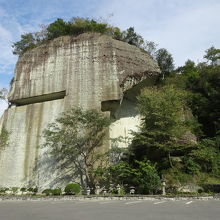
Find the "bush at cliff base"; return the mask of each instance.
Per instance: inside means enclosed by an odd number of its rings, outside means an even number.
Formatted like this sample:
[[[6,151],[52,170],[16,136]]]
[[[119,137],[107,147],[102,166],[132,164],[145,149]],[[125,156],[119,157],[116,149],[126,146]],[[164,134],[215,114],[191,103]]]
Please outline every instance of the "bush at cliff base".
[[[66,186],[64,192],[65,190],[65,194],[70,195],[75,195],[80,193],[81,188],[79,184],[76,184],[73,183],[69,184]]]
[[[55,189],[52,190],[52,195],[57,196],[61,195],[62,194],[62,190],[59,188]]]
[[[52,190],[50,189],[46,189],[42,191],[42,194],[45,194],[47,196],[52,195]]]

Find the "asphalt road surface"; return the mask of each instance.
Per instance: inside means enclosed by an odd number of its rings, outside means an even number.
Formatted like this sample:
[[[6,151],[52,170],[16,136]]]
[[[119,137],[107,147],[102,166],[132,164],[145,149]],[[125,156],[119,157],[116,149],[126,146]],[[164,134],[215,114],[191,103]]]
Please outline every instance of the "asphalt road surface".
[[[82,201],[4,201],[0,202],[0,220],[156,220],[154,219],[163,220],[220,220],[220,201],[216,200],[200,201],[201,200],[169,201],[163,200],[145,201],[141,200],[137,201],[108,200],[100,201],[87,201]]]

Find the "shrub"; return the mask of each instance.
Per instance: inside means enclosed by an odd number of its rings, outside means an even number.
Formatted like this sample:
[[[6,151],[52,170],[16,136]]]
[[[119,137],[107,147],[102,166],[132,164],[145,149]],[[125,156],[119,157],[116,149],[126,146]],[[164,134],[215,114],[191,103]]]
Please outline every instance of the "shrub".
[[[15,194],[17,193],[19,188],[17,187],[12,187],[11,189],[14,195]]]
[[[208,192],[216,193],[220,193],[220,184],[204,184],[202,187],[204,191],[205,192],[210,193]]]
[[[33,188],[32,192],[35,193],[39,192],[38,191],[38,188],[36,187],[34,188]]]
[[[27,188],[22,187],[20,190],[22,193],[22,194],[27,191]]]
[[[124,196],[126,193],[124,187],[121,187],[118,193],[120,196]]]
[[[28,192],[33,192],[34,189],[30,187],[30,188],[27,189]]]
[[[201,169],[200,165],[196,163],[193,159],[189,157],[189,158],[187,157],[183,159],[186,159],[184,160],[186,172],[190,174],[197,174],[199,173]]]
[[[155,167],[155,165],[151,164],[149,160],[139,161],[135,160],[133,165],[131,165],[126,162],[121,162],[115,165],[110,166],[107,172],[109,172],[108,174],[111,182],[112,182],[116,185],[125,185],[123,186],[127,185],[125,184],[136,187],[137,193],[144,194],[149,194],[156,193],[161,183],[160,178],[157,171]],[[124,194],[123,189],[122,187],[121,189],[123,191],[119,192],[120,195]],[[118,193],[118,191],[113,190],[113,193]]]
[[[22,192],[24,192],[28,189],[23,187],[19,190]]]
[[[155,167],[155,165],[151,164],[151,162],[147,160],[143,160],[145,161],[135,161],[138,166],[135,173],[135,182],[136,182],[138,187],[137,191],[142,194],[151,194],[157,192],[159,185],[160,187],[161,181],[160,183],[160,178],[157,171]]]
[[[2,194],[6,193],[7,190],[8,192],[9,188],[2,187],[4,188],[0,188],[0,194]]]
[[[42,191],[42,194],[45,194],[47,196],[52,195],[52,190],[50,189],[46,189]]]
[[[62,194],[62,190],[59,188],[51,190],[52,195],[57,196],[58,196]]]
[[[78,184],[70,183],[72,184],[69,184],[66,186],[64,192],[65,190],[65,194],[70,195],[72,195],[79,194],[81,189],[80,185]]]

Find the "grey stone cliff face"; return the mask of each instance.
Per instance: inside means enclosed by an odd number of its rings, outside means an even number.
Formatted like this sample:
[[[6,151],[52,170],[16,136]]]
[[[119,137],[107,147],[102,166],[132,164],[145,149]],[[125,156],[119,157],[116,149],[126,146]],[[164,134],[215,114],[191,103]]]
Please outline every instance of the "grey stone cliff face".
[[[52,187],[58,184],[55,180],[58,175],[56,170],[52,173],[48,173],[45,164],[46,159],[45,149],[40,148],[43,142],[42,133],[49,123],[53,122],[61,113],[73,107],[81,107],[85,109],[97,109],[105,112],[115,118],[115,121],[110,128],[109,135],[113,137],[121,136],[128,137],[130,128],[134,130],[139,123],[139,117],[135,107],[135,97],[142,87],[154,83],[157,76],[160,71],[157,65],[148,54],[144,53],[139,49],[126,43],[114,40],[107,36],[98,34],[83,34],[75,38],[68,36],[61,37],[47,43],[27,52],[19,58],[16,67],[14,81],[9,96],[9,100],[12,106],[6,110],[0,121],[0,131],[3,126],[10,132],[9,145],[3,150],[0,149],[0,186],[20,186],[37,185],[40,187]]]

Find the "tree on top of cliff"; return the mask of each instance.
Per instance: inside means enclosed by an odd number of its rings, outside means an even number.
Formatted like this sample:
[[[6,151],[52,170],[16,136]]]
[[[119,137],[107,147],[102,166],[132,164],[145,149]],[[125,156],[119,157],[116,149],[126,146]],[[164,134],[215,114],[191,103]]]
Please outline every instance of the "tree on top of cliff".
[[[174,63],[172,55],[166,50],[168,49],[162,48],[158,50],[155,53],[155,58],[158,63],[159,67],[160,67],[163,78],[166,76],[168,76],[171,72],[172,71],[174,70]]]
[[[106,133],[106,129],[110,124],[110,119],[95,110],[88,110],[84,111],[81,109],[72,109],[65,113],[59,118],[57,119],[55,123],[50,124],[44,132],[45,141],[44,146],[49,149],[49,155],[55,159],[60,168],[62,173],[66,173],[67,177],[71,177],[71,181],[80,180],[83,188],[87,187],[94,188],[95,182],[95,175],[93,171],[97,165],[102,162],[102,157],[99,161],[98,159],[102,153],[98,148],[102,146]]]
[[[41,30],[38,32],[33,33],[29,33],[21,35],[21,40],[17,42],[16,42],[11,46],[14,48],[13,53],[16,55],[21,55],[28,50],[38,46],[40,44],[58,37],[68,35],[74,36],[78,36],[80,34],[88,32],[95,32],[103,34],[109,35],[118,40],[122,40],[122,33],[119,28],[110,26],[110,25],[104,22],[95,20],[95,19],[82,18],[76,17],[67,22],[62,19],[59,18],[47,26],[43,25],[41,26]]]
[[[205,58],[209,61],[210,61],[213,66],[215,64],[217,60],[220,60],[220,49],[217,49],[213,46],[211,47],[205,51],[206,53],[206,55],[204,55],[204,59]]]
[[[131,27],[127,29],[127,30],[123,32],[123,36],[125,41],[126,42],[132,45],[134,45],[138,47],[142,47],[140,46],[143,45],[144,41],[143,37],[138,34],[134,31],[134,27]]]
[[[7,89],[3,88],[4,89],[0,89],[0,99],[6,100],[7,99],[7,95],[8,93]]]
[[[61,36],[69,35],[73,36],[77,36],[83,33],[94,32],[104,34],[110,36],[114,39],[129,43],[129,44],[134,45],[145,50],[149,47],[149,42],[145,43],[143,37],[135,32],[133,26],[124,31],[122,31],[117,27],[112,26],[107,23],[103,21],[93,19],[76,17],[67,22],[59,18],[50,24],[46,26],[41,24],[41,30],[37,32],[33,33],[27,33],[21,35],[21,41],[16,42],[12,45],[13,49],[13,54],[17,55],[21,55],[28,50],[38,46],[43,43]],[[150,43],[152,47],[152,42],[150,42]]]

